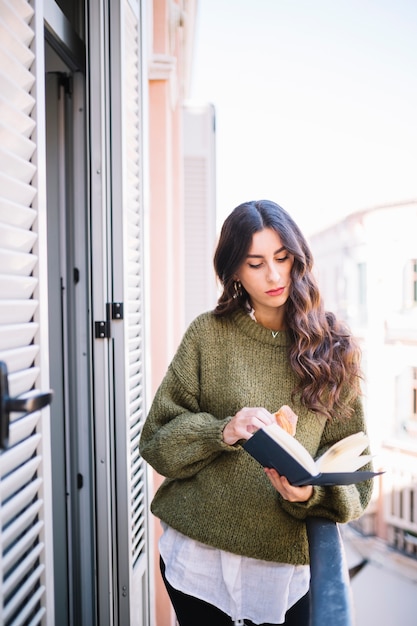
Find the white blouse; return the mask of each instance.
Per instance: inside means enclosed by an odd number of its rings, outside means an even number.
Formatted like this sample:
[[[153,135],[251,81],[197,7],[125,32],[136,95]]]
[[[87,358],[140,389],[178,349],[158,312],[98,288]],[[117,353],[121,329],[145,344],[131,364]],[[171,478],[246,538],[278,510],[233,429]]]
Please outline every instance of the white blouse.
[[[198,598],[215,606],[232,618],[236,624],[242,624],[245,618],[256,624],[272,623],[279,624],[284,623],[286,611],[308,592],[310,577],[309,567],[275,563],[237,555],[208,546],[191,539],[163,523],[163,533],[159,542],[159,550],[166,567],[165,575],[172,587],[184,593]]]

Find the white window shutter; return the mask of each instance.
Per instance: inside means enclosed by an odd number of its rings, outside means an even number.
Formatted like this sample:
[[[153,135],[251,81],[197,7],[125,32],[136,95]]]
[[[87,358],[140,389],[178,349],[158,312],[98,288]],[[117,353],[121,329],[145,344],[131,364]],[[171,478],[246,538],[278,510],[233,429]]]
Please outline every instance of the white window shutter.
[[[125,116],[127,132],[125,138],[125,168],[127,259],[126,267],[127,273],[127,288],[125,295],[127,306],[126,316],[127,336],[127,350],[129,357],[128,384],[129,442],[131,492],[131,536],[132,566],[134,567],[145,549],[144,464],[139,455],[138,445],[140,428],[143,422],[144,395],[143,368],[143,346],[142,342],[143,332],[143,295],[142,274],[143,270],[142,219],[141,171],[140,112],[139,104],[140,98],[140,73],[139,62],[140,54],[138,36],[138,19],[132,19],[131,9],[126,1],[125,6],[125,38],[126,68],[125,87]]]
[[[215,111],[212,105],[202,105],[186,103],[183,108],[184,181],[185,285],[185,321],[187,325],[199,314],[215,308],[217,299],[217,289],[213,263],[213,258],[216,241],[215,163]]]
[[[33,91],[35,80],[33,45],[35,40],[34,11],[30,2],[0,0],[0,361],[7,363],[9,396],[14,397],[36,388],[39,383],[38,302],[35,296],[38,290],[38,259],[33,250],[38,240],[36,199],[37,190],[33,183],[36,172],[36,144],[34,139],[36,103]],[[44,505],[43,496],[41,411],[36,411],[29,414],[12,413],[8,447],[0,452],[0,494],[1,500],[0,557],[0,623],[6,626],[13,624],[40,624],[46,613],[45,584]]]

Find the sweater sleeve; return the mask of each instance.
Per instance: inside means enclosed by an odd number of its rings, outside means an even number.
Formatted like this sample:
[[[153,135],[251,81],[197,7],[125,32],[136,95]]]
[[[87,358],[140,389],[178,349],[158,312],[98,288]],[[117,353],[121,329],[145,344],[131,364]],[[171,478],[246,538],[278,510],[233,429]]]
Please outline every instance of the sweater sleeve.
[[[371,499],[373,487],[373,478],[353,485],[315,486],[312,497],[306,503],[292,503],[282,500],[282,506],[289,513],[299,519],[304,519],[308,516],[324,517],[340,523],[346,523],[361,516],[364,512]],[[348,435],[361,431],[366,432],[366,427],[361,399],[357,396],[352,403],[353,413],[350,419],[328,421],[322,435],[320,446],[317,454],[317,458],[323,454],[330,446]],[[372,463],[368,463],[361,469],[373,471]],[[370,454],[369,448],[363,454]]]
[[[141,435],[139,447],[142,457],[162,476],[179,479],[190,477],[212,462],[223,452],[237,452],[236,447],[229,446],[223,442],[222,435],[223,429],[231,417],[220,419],[209,413],[200,411],[199,400],[200,387],[199,374],[200,367],[198,334],[190,326],[154,398]]]

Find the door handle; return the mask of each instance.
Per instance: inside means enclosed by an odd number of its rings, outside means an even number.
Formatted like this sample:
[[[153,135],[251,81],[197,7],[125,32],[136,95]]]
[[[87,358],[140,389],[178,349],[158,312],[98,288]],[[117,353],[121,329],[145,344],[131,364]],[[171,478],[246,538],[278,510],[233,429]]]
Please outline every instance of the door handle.
[[[41,409],[51,403],[53,395],[53,391],[43,392],[39,392],[35,391],[12,398],[9,395],[8,380],[8,372],[6,363],[0,360],[0,449],[7,448],[9,435],[10,415],[11,412],[30,413]]]

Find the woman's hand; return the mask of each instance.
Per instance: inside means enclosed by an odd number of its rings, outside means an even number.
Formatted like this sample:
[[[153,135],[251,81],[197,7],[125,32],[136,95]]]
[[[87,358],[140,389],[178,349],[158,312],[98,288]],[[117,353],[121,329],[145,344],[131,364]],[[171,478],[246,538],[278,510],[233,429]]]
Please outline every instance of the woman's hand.
[[[264,468],[265,473],[274,487],[284,499],[290,502],[305,502],[310,499],[313,493],[313,486],[309,485],[299,487],[293,486],[289,483],[286,477],[279,475],[275,469],[269,468]]]
[[[223,441],[229,445],[234,445],[237,441],[249,439],[252,434],[264,426],[273,423],[275,420],[274,416],[264,408],[260,407],[250,408],[246,407],[239,410],[226,426],[223,431]]]

